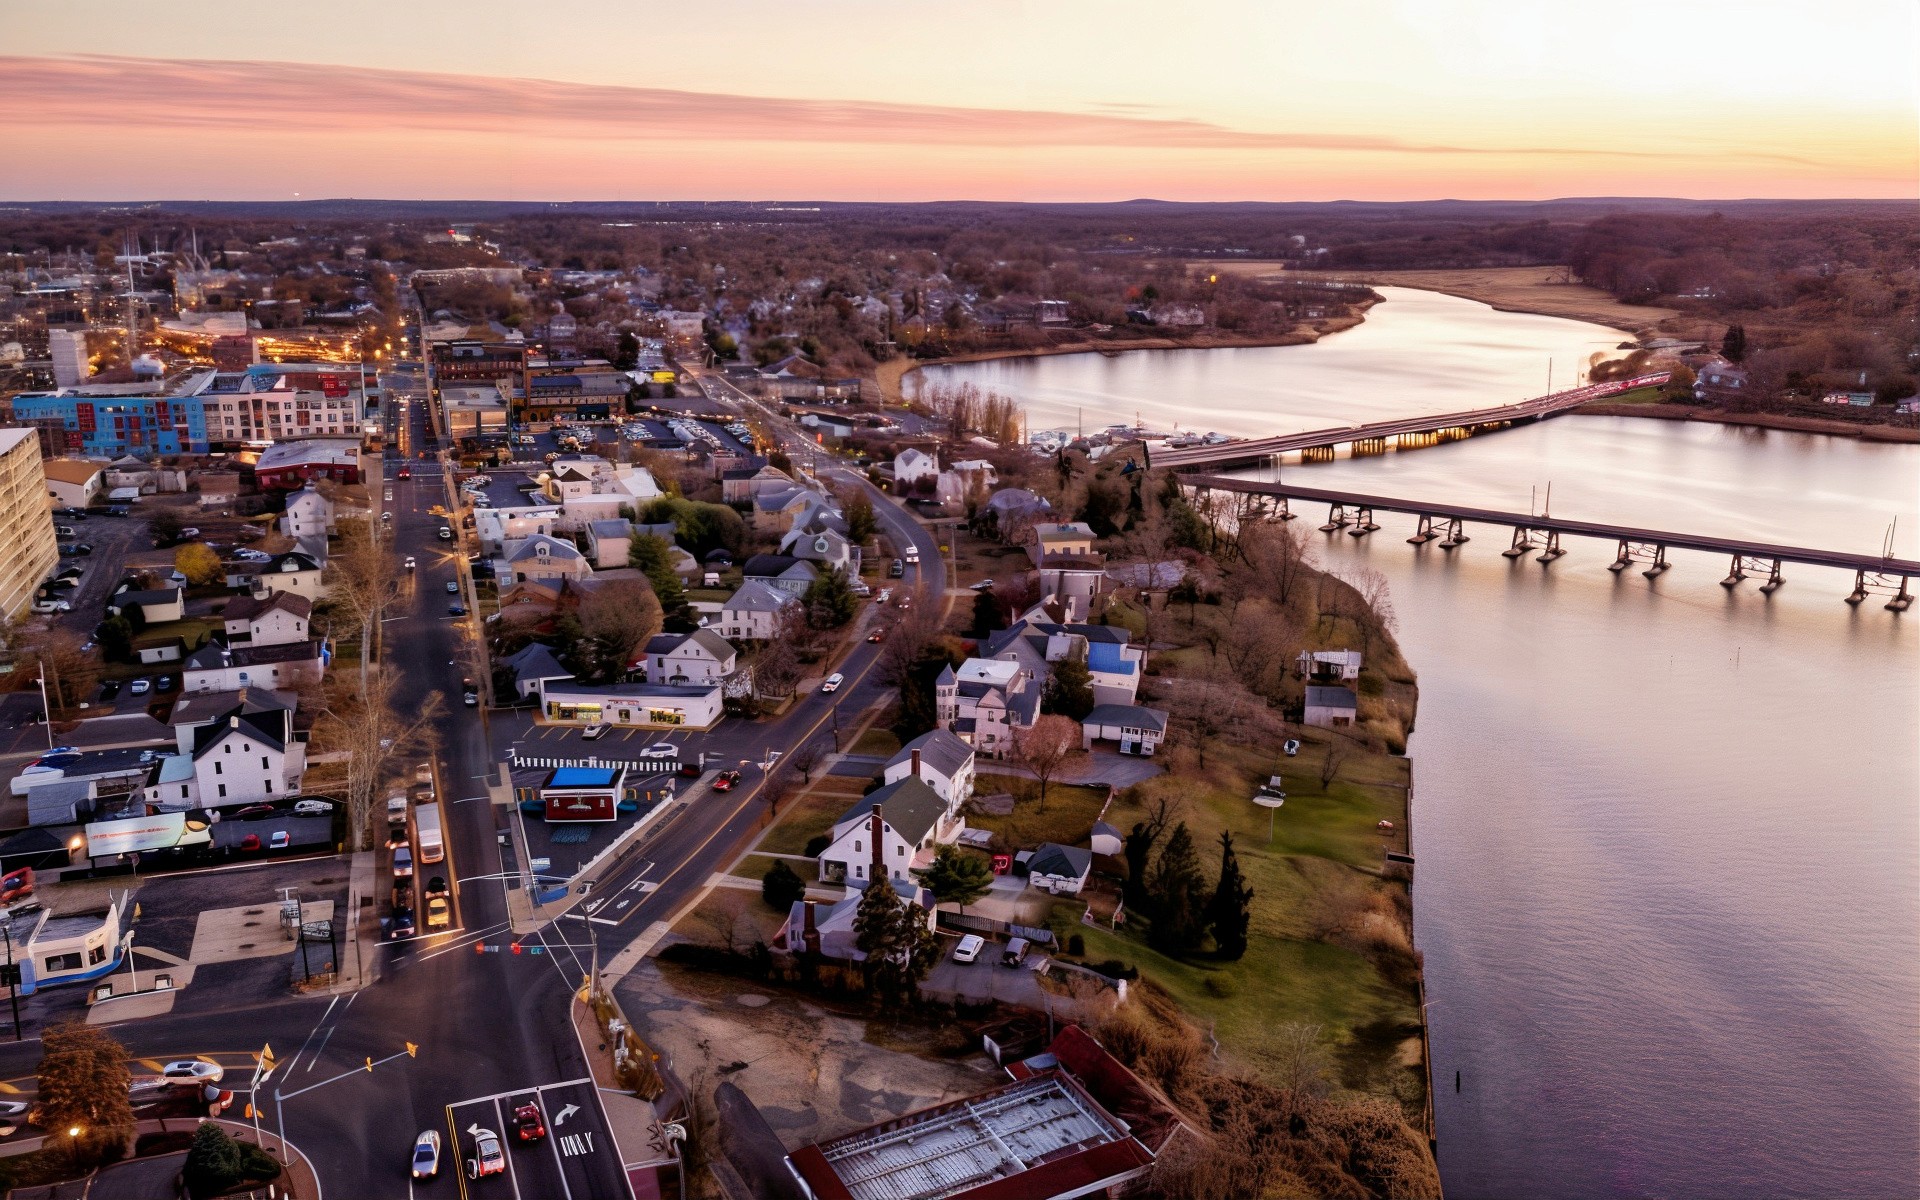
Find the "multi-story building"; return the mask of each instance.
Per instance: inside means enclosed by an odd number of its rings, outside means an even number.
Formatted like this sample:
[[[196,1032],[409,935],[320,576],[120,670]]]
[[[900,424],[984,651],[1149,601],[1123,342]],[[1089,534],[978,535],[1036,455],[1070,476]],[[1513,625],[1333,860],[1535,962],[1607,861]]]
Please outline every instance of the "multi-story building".
[[[507,342],[486,342],[469,339],[458,339],[434,345],[431,349],[435,385],[457,383],[490,384],[502,379],[510,380],[515,388],[525,391],[531,346],[525,343]]]
[[[16,396],[14,402],[16,420],[65,430],[65,452],[109,458],[135,453],[164,455],[237,450],[254,443],[327,436],[360,438],[365,431],[365,401],[358,368],[329,368],[320,364],[255,364],[242,371],[190,370],[163,378],[120,384],[88,384]]]
[[[51,505],[36,434],[31,429],[0,429],[0,536],[9,550],[0,560],[0,611],[12,617],[28,605],[37,587],[59,561],[51,513]]]

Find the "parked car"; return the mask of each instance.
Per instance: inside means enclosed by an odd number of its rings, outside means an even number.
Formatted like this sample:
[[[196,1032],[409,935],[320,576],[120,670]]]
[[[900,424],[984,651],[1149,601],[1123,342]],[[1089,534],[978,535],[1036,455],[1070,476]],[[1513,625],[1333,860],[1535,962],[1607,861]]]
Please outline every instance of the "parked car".
[[[156,691],[162,693],[173,691],[177,681],[173,675],[164,675],[157,678],[156,683]]]
[[[453,540],[454,536],[453,530],[448,526],[442,526],[438,528],[437,537],[441,540],[446,541]]]
[[[178,536],[182,540],[200,537],[201,531],[198,527],[193,527],[189,526],[181,529]]]
[[[450,905],[445,877],[435,876],[429,882],[426,889],[426,913],[425,924],[430,929],[446,926],[450,923]]]
[[[477,686],[472,679],[463,679],[463,705],[470,707],[477,707],[479,703],[479,692]]]
[[[827,677],[819,689],[823,693],[831,693],[837,691],[844,681],[843,673],[836,672]]]
[[[152,681],[146,677],[139,677],[132,681],[128,688],[130,695],[142,695],[148,693],[152,687]]]
[[[608,724],[603,722],[596,722],[585,727],[580,734],[582,741],[591,741],[600,739],[610,732],[612,727]]]
[[[1030,944],[1027,939],[1015,937],[1008,942],[1001,956],[1001,965],[1009,967],[1017,967],[1022,964],[1030,948]]]
[[[1285,754],[1290,757],[1298,754],[1301,744],[1298,739],[1287,739],[1284,744],[1283,749]]]
[[[457,579],[449,579],[445,585],[445,590],[450,594],[459,594],[460,588]]]
[[[225,1069],[218,1064],[201,1059],[189,1059],[170,1062],[163,1066],[161,1074],[169,1082],[189,1084],[208,1084],[222,1081]]]
[[[289,849],[291,844],[290,831],[281,830],[272,832],[269,839],[269,848],[275,850]]]
[[[248,821],[273,817],[277,811],[274,805],[267,803],[257,803],[240,808],[228,819],[243,821]]]
[[[416,570],[417,565],[415,557],[410,555],[405,558],[404,563],[404,568],[410,572]]]
[[[116,680],[109,680],[102,684],[99,699],[104,702],[114,699],[121,692],[123,685],[122,681]]]
[[[714,790],[724,792],[732,790],[741,780],[741,773],[737,770],[728,770],[717,775],[712,785]]]
[[[662,742],[648,746],[641,752],[642,756],[651,757],[674,757],[680,754],[679,748],[672,743]]]
[[[72,605],[67,600],[45,599],[35,600],[32,606],[32,611],[37,614],[52,614],[71,611]]]
[[[411,848],[403,845],[394,849],[392,860],[392,873],[395,878],[411,878],[413,874],[413,860]]]
[[[475,1127],[473,1134],[473,1157],[466,1161],[467,1178],[476,1180],[480,1178],[506,1172],[506,1162],[499,1136],[489,1129]]]
[[[695,779],[701,775],[703,770],[701,764],[695,759],[690,759],[682,763],[677,773],[680,778]]]
[[[428,1129],[418,1135],[413,1146],[411,1166],[412,1179],[420,1180],[432,1179],[437,1176],[440,1166],[441,1139],[437,1132]]]
[[[400,907],[393,910],[389,926],[390,937],[396,939],[413,937],[417,931],[415,918],[411,908]]]
[[[992,590],[995,582],[991,579],[986,579],[969,585],[969,590],[980,591]]]
[[[262,843],[258,834],[246,834],[241,840],[238,847],[241,852],[256,852],[261,849]]]
[[[895,578],[903,577],[904,573],[904,563],[900,558],[896,558],[891,561],[888,570],[888,576]]]
[[[962,937],[957,944],[952,955],[953,961],[961,963],[971,963],[976,961],[985,946],[985,939],[978,934],[967,934]]]
[[[468,615],[468,611],[464,605],[456,603],[449,606],[449,615],[455,617],[463,617]]]
[[[530,1103],[514,1109],[513,1119],[515,1135],[520,1142],[529,1143],[538,1141],[546,1137],[547,1132],[539,1105]]]
[[[331,814],[333,807],[331,802],[319,799],[304,799],[297,802],[292,809],[296,816],[326,816]]]
[[[22,867],[0,878],[0,903],[10,903],[18,899],[23,899],[33,894],[34,888],[34,871],[32,867]]]

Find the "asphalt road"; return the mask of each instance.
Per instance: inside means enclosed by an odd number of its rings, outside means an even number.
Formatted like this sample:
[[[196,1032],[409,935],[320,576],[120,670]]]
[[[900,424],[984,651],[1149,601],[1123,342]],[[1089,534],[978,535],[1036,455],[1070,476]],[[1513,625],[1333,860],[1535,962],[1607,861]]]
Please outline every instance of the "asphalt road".
[[[506,882],[482,878],[502,872],[500,840],[509,812],[474,800],[492,763],[482,716],[458,703],[457,647],[472,634],[471,621],[450,618],[444,583],[464,571],[464,552],[435,539],[441,520],[427,510],[447,497],[439,465],[414,456],[437,448],[423,398],[414,397],[402,413],[394,403],[395,438],[386,469],[396,555],[415,555],[419,564],[382,631],[383,659],[404,674],[407,696],[439,691],[450,700],[439,722],[448,855],[442,872],[459,881],[459,926],[400,944],[361,943],[377,979],[361,992],[338,998],[287,999],[135,1021],[114,1030],[136,1056],[235,1055],[271,1043],[282,1065],[263,1090],[264,1124],[277,1126],[315,1162],[328,1195],[356,1197],[424,1196],[611,1197],[628,1195],[621,1164],[567,1010],[595,948],[604,962],[654,923],[670,919],[763,823],[765,773],[755,767],[730,794],[707,790],[658,832],[644,856],[602,883],[594,916],[563,920],[532,936],[548,953],[518,955],[474,950],[508,944]],[[883,695],[872,675],[881,648],[861,641],[840,668],[848,680],[835,695],[810,694],[776,722],[728,722],[716,736],[732,755],[759,761],[830,733],[836,703],[850,716]],[[944,595],[945,573],[935,539],[874,490],[876,514],[895,542],[919,545],[922,563],[906,578],[933,604]],[[474,1127],[490,1128],[507,1140],[508,1173],[471,1183],[460,1177]],[[442,1133],[443,1176],[417,1185],[407,1175],[413,1137],[429,1128]],[[515,1105],[540,1102],[551,1132],[547,1142],[516,1146],[506,1125]],[[0,1079],[30,1076],[39,1057],[36,1043],[0,1045]],[[402,452],[412,461],[413,479],[394,478]],[[236,1067],[225,1085],[245,1090],[247,1071]]]

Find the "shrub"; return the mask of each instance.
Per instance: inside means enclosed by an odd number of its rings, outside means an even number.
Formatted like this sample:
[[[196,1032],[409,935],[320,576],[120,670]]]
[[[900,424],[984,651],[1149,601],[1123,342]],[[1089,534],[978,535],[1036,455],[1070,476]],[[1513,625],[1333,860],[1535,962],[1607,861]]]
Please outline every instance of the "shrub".
[[[816,857],[831,845],[831,834],[821,834],[809,839],[804,848],[803,853],[808,857]]]
[[[1210,996],[1221,999],[1230,998],[1238,993],[1237,985],[1231,978],[1225,975],[1215,974],[1207,977],[1204,983],[1204,988]]]
[[[763,899],[774,911],[784,913],[805,896],[805,882],[784,860],[777,860],[763,877],[762,890]]]
[[[1081,958],[1085,953],[1084,937],[1076,932],[1068,937],[1066,945],[1068,955]]]

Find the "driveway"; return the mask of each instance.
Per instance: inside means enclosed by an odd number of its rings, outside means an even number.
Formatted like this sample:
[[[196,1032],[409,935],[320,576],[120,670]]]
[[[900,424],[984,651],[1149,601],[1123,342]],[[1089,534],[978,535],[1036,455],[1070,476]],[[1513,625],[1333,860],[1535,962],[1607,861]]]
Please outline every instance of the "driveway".
[[[975,962],[965,964],[952,961],[952,949],[958,938],[943,937],[942,958],[931,970],[922,985],[923,994],[937,1000],[970,1004],[1000,1002],[1042,1011],[1048,1006],[1035,972],[1047,962],[1045,954],[1030,952],[1022,966],[1013,969],[999,964],[1004,942],[990,940]]]

